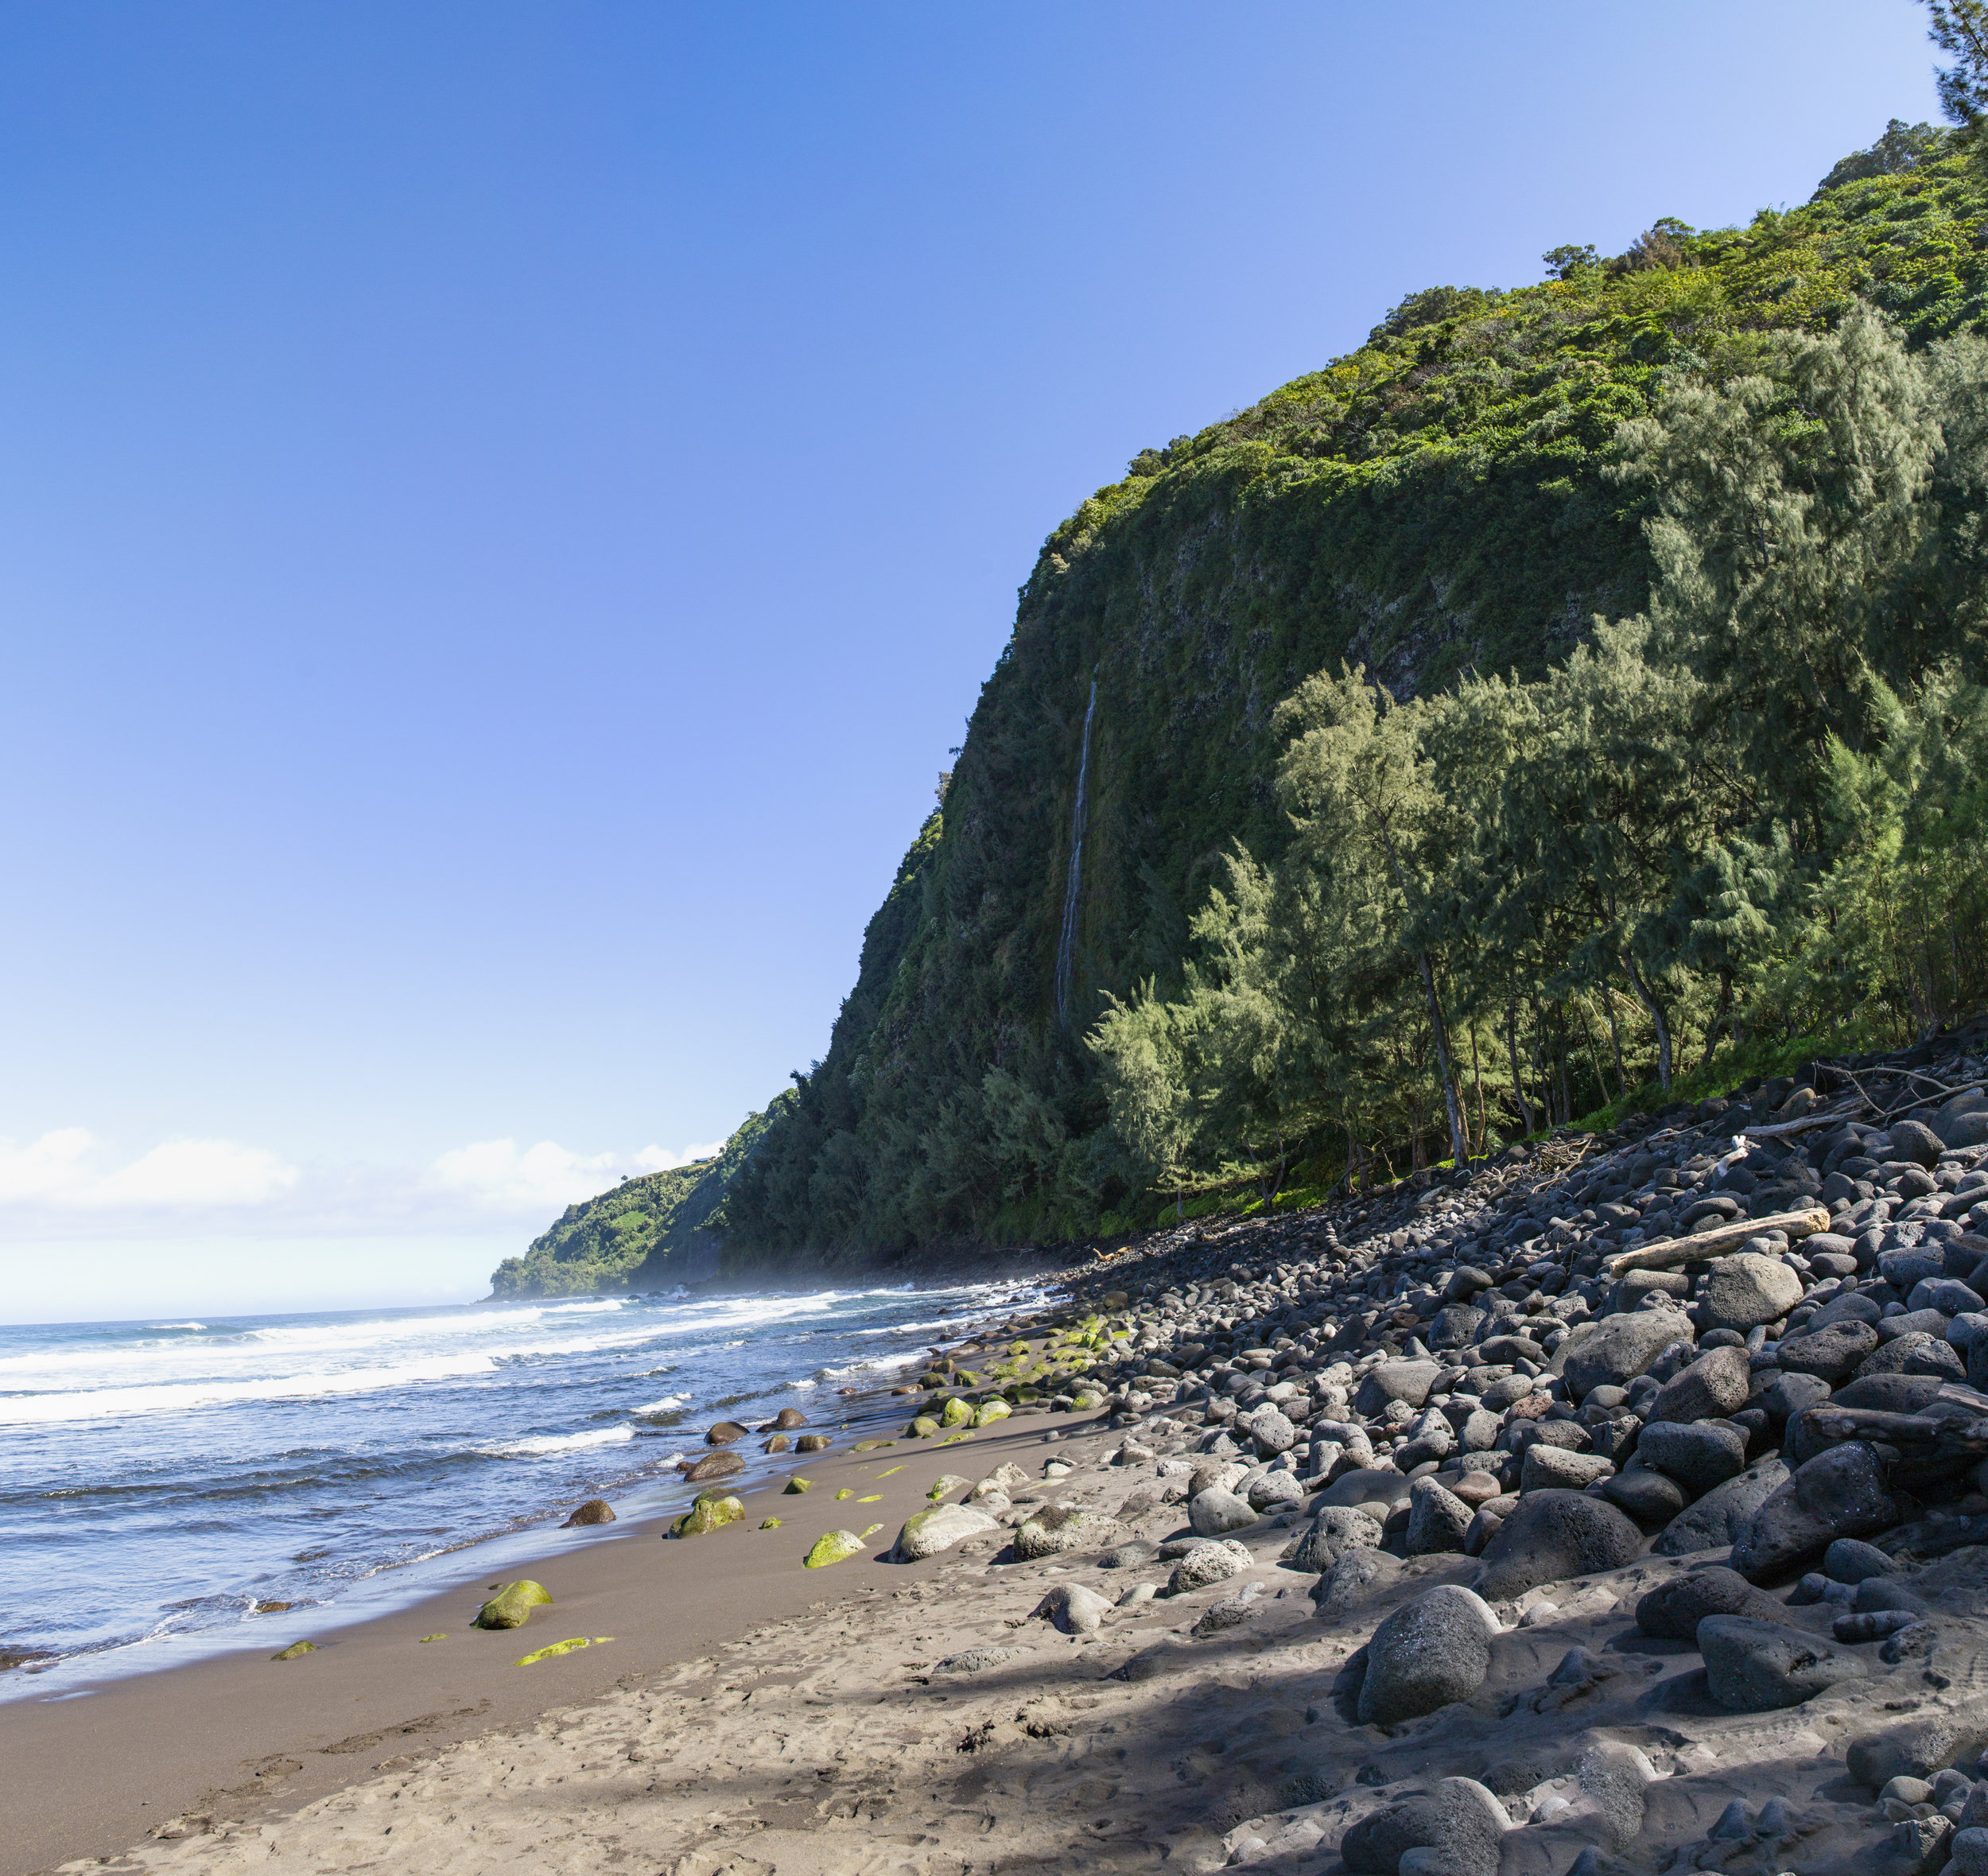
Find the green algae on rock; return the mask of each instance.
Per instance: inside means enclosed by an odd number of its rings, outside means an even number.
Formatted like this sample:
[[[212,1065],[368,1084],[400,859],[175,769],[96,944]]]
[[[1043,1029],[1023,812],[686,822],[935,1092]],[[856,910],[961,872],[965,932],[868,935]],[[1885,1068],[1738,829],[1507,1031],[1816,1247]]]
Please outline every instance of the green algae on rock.
[[[864,1540],[847,1529],[839,1529],[825,1534],[816,1541],[804,1559],[804,1567],[811,1569],[825,1567],[844,1561],[866,1549]]]
[[[297,1659],[309,1653],[318,1651],[318,1644],[305,1640],[293,1644],[270,1657],[273,1661],[285,1661]]]
[[[742,1519],[745,1513],[742,1501],[735,1496],[706,1497],[701,1495],[689,1511],[672,1523],[670,1536],[681,1538],[705,1534]]]
[[[483,1629],[500,1630],[524,1626],[534,1606],[552,1604],[553,1598],[542,1584],[528,1579],[504,1585],[480,1607],[473,1625]]]

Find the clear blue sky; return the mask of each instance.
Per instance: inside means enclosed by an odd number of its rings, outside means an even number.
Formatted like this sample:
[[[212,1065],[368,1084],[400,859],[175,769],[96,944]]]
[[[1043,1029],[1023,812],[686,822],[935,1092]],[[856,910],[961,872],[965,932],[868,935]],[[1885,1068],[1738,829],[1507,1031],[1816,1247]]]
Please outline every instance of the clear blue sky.
[[[1660,8],[1568,4],[844,5],[37,0],[0,6],[0,1316],[467,1295],[569,1197],[723,1135],[823,1048],[867,919],[926,810],[1045,531],[1140,448],[1196,429],[1353,345],[1403,293],[1435,282],[1517,284],[1561,241],[1618,250],[1659,215],[1710,226],[1806,198],[1831,162],[1899,117],[1936,116],[1922,9],[1907,0],[1674,0]]]

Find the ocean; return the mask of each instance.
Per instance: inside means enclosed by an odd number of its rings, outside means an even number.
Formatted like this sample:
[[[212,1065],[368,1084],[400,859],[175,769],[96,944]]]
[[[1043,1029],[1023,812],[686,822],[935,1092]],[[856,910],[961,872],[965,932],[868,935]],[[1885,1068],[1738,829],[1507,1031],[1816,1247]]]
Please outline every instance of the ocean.
[[[1040,1286],[1012,1281],[938,1288],[850,1288],[717,1296],[675,1295],[231,1318],[0,1327],[0,1649],[37,1658],[0,1675],[0,1699],[56,1696],[103,1679],[236,1647],[278,1647],[565,1545],[599,1541],[615,1527],[554,1532],[574,1505],[600,1495],[625,1514],[678,1505],[689,1496],[672,1462],[703,1447],[703,1429],[721,1417],[756,1423],[794,1405],[821,1431],[850,1420],[845,1389],[878,1389],[939,1346],[1042,1299]],[[740,1443],[749,1482],[794,1462],[760,1455],[758,1440]],[[863,1408],[880,1423],[893,1409],[872,1395]],[[290,1602],[288,1614],[254,1614],[257,1602]]]

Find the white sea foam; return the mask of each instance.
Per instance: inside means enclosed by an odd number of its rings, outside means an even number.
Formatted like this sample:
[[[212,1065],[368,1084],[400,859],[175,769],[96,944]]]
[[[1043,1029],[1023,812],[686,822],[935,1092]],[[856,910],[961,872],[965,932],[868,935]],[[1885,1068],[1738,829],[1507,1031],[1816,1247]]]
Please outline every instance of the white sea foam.
[[[613,1427],[562,1435],[533,1436],[507,1445],[475,1449],[487,1456],[499,1458],[536,1457],[621,1443],[633,1439],[635,1428],[625,1424]]]
[[[643,1406],[630,1410],[638,1415],[662,1412],[671,1410],[687,1404],[692,1397],[687,1395],[672,1395]]]

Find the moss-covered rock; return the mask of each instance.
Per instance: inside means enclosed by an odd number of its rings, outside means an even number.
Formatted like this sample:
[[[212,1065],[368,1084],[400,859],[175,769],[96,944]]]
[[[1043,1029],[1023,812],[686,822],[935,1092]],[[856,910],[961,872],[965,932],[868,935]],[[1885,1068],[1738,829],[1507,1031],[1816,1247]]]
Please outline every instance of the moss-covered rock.
[[[966,1400],[954,1396],[946,1400],[940,1417],[942,1425],[949,1429],[972,1424],[973,1421],[974,1409]]]
[[[984,1427],[1010,1416],[1011,1409],[1008,1402],[998,1396],[981,1401],[975,1410],[972,1424],[977,1427]]]
[[[741,1501],[732,1496],[707,1497],[701,1495],[689,1511],[674,1521],[671,1526],[670,1536],[680,1538],[705,1534],[743,1519],[745,1509]]]
[[[533,1608],[552,1604],[553,1598],[542,1584],[530,1579],[522,1579],[504,1585],[483,1605],[474,1621],[475,1627],[493,1630],[511,1629],[525,1625]]]
[[[293,1644],[270,1657],[273,1661],[286,1661],[300,1658],[309,1653],[318,1651],[317,1645],[305,1639]]]
[[[907,1429],[907,1436],[921,1439],[929,1438],[940,1431],[940,1424],[938,1420],[927,1415],[921,1415],[913,1419]]]
[[[804,1494],[812,1489],[812,1481],[803,1478],[795,1477],[790,1478],[783,1488],[784,1493],[790,1495]]]
[[[837,1563],[863,1552],[866,1547],[862,1538],[846,1529],[829,1532],[817,1540],[804,1559],[804,1567],[813,1569]]]
[[[942,1474],[934,1483],[925,1495],[930,1499],[937,1500],[948,1497],[954,1491],[964,1490],[973,1482],[963,1476],[949,1473]]]

